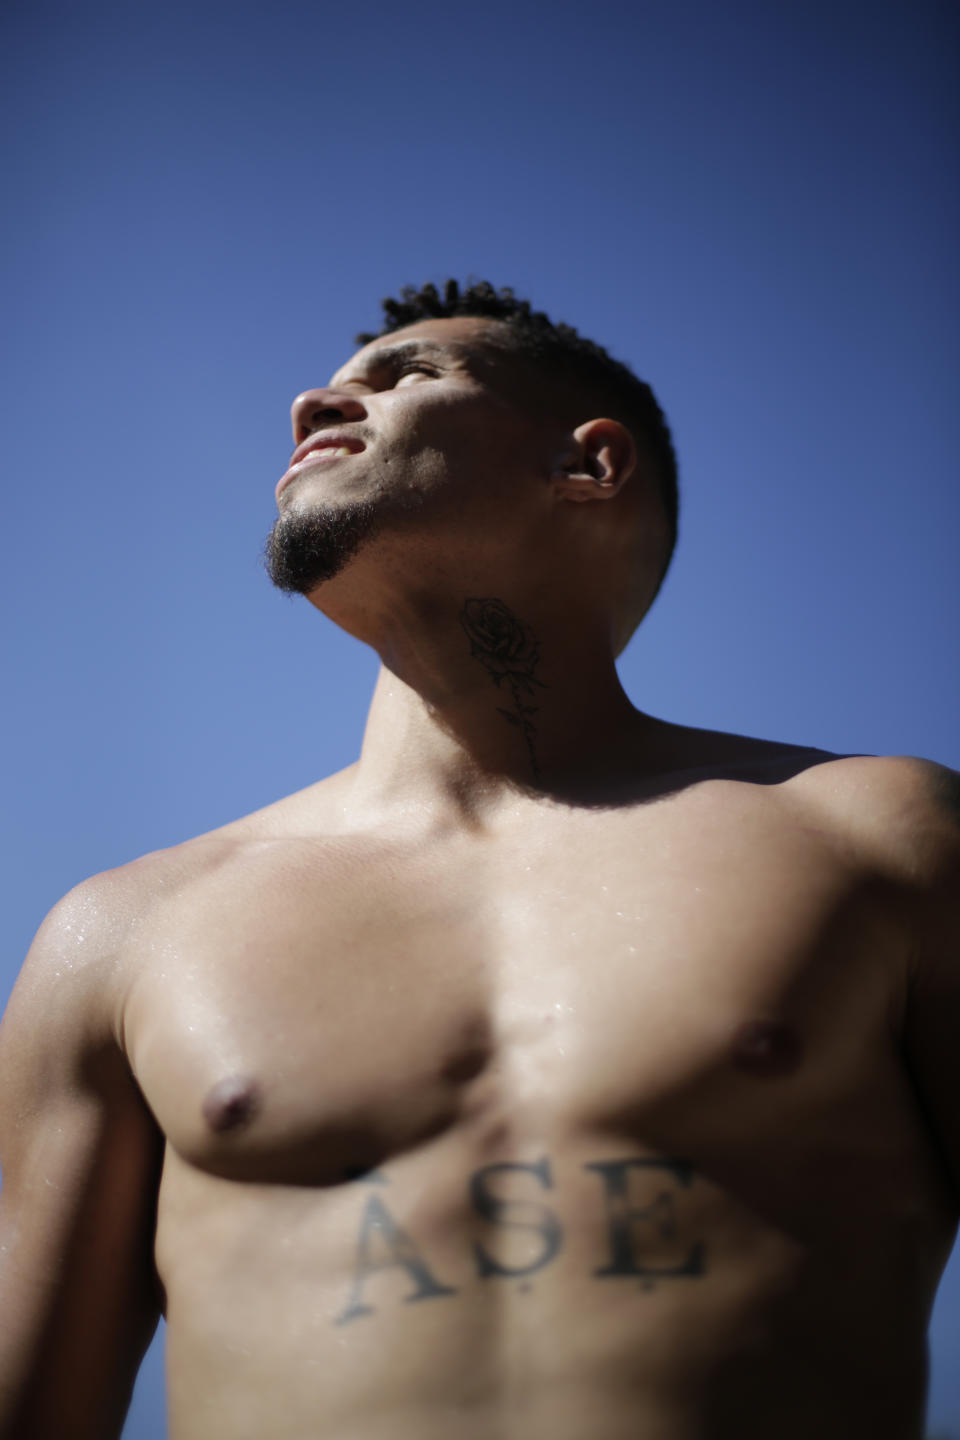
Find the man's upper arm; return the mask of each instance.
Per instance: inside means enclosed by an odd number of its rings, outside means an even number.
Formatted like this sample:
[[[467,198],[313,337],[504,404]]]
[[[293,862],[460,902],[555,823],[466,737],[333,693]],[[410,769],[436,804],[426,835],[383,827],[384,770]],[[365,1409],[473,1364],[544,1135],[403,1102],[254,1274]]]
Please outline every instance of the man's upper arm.
[[[911,762],[919,768],[922,789],[912,824],[911,851],[920,900],[906,1009],[905,1040],[908,1063],[920,1100],[951,1178],[960,1215],[960,774],[928,762]]]
[[[112,961],[97,904],[97,882],[89,882],[57,905],[42,927],[16,985],[0,1029],[0,1440],[105,1440],[120,1435],[136,1372],[157,1323],[160,1308],[152,1258],[155,1203],[162,1149],[160,1135],[127,1068],[113,1025]]]

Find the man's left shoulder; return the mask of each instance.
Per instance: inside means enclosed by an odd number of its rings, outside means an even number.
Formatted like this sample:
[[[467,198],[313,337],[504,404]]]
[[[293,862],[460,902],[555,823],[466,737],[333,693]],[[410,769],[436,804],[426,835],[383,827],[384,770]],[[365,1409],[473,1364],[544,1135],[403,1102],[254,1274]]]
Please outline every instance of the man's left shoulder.
[[[871,856],[880,866],[906,882],[923,887],[960,886],[960,772],[921,757],[853,755],[833,758],[805,769],[790,782],[796,792],[821,810],[845,841]]]

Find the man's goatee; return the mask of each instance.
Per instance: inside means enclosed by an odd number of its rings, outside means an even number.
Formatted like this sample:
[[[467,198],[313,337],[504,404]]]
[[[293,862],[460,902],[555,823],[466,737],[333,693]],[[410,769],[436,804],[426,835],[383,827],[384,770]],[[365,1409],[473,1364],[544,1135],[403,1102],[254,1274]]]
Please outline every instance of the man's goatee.
[[[339,573],[373,531],[376,511],[372,503],[365,501],[331,509],[304,511],[292,508],[278,518],[266,542],[263,558],[268,575],[275,586],[286,593],[308,594],[320,584],[333,578]]]

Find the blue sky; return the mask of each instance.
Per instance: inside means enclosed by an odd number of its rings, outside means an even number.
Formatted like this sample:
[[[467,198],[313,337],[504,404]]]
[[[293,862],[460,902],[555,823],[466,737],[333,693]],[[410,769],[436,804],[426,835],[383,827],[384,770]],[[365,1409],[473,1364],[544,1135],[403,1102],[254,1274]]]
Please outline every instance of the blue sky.
[[[0,406],[7,458],[4,671],[9,677],[2,871],[8,883],[4,995],[44,911],[84,876],[219,825],[353,760],[377,662],[305,604],[273,593],[258,564],[290,446],[287,409],[294,393],[327,380],[399,285],[473,274],[507,285],[605,345],[653,385],[675,431],[683,495],[680,550],[663,593],[620,665],[634,702],[664,718],[848,751],[923,754],[960,767],[958,404],[957,8],[943,0],[835,0],[492,3],[467,9],[431,0],[396,5],[119,3],[7,0],[0,23],[0,100],[9,222],[1,238],[7,342]],[[934,1313],[931,1424],[960,1431],[960,1373],[948,1374],[960,1338],[960,1262],[953,1260]],[[156,1440],[163,1434],[156,1349],[138,1387],[126,1440]]]

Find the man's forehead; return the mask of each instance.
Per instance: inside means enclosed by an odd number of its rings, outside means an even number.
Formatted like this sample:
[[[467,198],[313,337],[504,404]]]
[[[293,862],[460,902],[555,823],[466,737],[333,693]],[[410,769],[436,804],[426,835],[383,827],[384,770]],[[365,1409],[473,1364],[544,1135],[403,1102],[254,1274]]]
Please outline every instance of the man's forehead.
[[[339,381],[348,380],[355,371],[360,371],[374,359],[383,361],[419,352],[460,359],[476,352],[498,323],[482,317],[460,316],[426,320],[402,328],[379,337],[362,348],[336,372],[331,381],[331,388]]]

